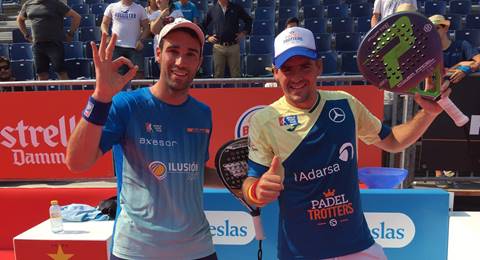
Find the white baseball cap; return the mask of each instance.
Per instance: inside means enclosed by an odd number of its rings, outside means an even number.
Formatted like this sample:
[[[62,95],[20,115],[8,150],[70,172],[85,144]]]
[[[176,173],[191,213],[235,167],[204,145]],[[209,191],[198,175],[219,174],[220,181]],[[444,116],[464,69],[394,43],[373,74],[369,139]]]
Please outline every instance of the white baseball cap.
[[[303,56],[314,60],[318,59],[318,55],[316,49],[315,40],[313,34],[310,30],[300,27],[290,27],[281,32],[275,39],[274,44],[274,60],[273,62],[275,67],[279,68],[290,58],[294,56]]]
[[[201,44],[201,49],[203,49],[204,41],[205,43],[205,38],[204,34],[202,30],[199,26],[184,18],[178,17],[180,18],[175,18],[173,22],[166,24],[161,30],[158,36],[158,41],[159,43],[162,39],[164,37],[171,31],[175,29],[183,28],[187,28],[191,29],[196,33],[197,37]]]

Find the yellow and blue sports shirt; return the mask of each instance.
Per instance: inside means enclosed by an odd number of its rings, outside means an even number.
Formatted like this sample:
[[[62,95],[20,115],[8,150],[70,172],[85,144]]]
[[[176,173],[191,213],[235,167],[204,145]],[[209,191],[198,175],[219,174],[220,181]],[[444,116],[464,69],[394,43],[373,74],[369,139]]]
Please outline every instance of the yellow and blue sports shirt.
[[[269,167],[274,154],[280,157],[284,176],[284,188],[279,198],[280,211],[278,237],[278,259],[321,259],[345,255],[361,251],[369,247],[374,243],[362,211],[357,174],[357,137],[368,144],[374,143],[388,136],[391,132],[389,127],[382,125],[381,121],[373,115],[355,98],[346,92],[338,91],[318,91],[319,97],[314,107],[309,110],[298,109],[288,104],[284,97],[254,114],[250,122],[249,137],[249,176],[259,178]]]

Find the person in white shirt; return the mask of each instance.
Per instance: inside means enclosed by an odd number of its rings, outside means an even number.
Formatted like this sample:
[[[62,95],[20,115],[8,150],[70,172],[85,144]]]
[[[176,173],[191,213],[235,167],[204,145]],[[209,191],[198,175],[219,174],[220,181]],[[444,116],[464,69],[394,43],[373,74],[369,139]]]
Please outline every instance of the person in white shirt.
[[[136,74],[136,78],[144,78],[143,67],[144,64],[142,51],[143,47],[143,40],[148,38],[150,32],[148,22],[147,14],[144,8],[140,5],[133,2],[133,0],[121,0],[121,1],[108,5],[105,11],[101,26],[101,31],[109,36],[109,31],[110,23],[112,26],[112,33],[114,33],[118,36],[113,54],[113,58],[115,59],[122,56],[128,58],[136,65],[138,65],[139,69]],[[120,67],[120,74],[125,74],[129,69],[125,67]]]
[[[409,4],[413,6],[414,10],[413,11],[417,10],[417,1],[415,0],[375,0],[374,2],[373,13],[371,20],[371,27],[373,27],[382,19],[396,12],[398,7],[403,4]]]
[[[174,8],[172,1],[168,0],[156,0],[157,6],[158,6],[158,10],[149,15],[148,18],[150,22],[150,30],[154,35],[154,42],[153,46],[156,60],[157,60],[156,49],[158,46],[158,35],[162,28],[167,24],[171,22],[177,18],[184,17],[182,11]]]

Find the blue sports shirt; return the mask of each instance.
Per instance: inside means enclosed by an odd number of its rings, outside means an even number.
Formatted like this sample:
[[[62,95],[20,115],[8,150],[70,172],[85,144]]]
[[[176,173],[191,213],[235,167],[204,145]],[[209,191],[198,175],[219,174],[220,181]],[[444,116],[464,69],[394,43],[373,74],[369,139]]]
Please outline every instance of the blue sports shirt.
[[[143,88],[130,92],[121,92],[114,97],[107,122],[102,133],[100,148],[104,153],[111,149],[113,145],[120,145],[123,152],[123,159],[121,171],[117,172],[119,195],[120,212],[116,219],[114,236],[113,253],[118,257],[137,260],[150,259],[197,259],[213,254],[214,250],[207,220],[203,210],[203,188],[205,163],[208,159],[208,150],[212,124],[211,109],[191,96],[182,104],[177,106],[164,103],[152,95],[149,88]]]
[[[249,176],[258,178],[267,171],[274,155],[281,159],[281,173],[284,177],[284,189],[281,193],[279,199],[278,258],[288,260],[294,259],[313,260],[342,256],[362,251],[370,247],[374,242],[366,222],[361,205],[357,172],[357,137],[369,144],[374,143],[388,136],[391,131],[389,127],[383,126],[379,119],[374,116],[355,98],[346,92],[336,91],[319,91],[316,105],[309,110],[300,109],[288,104],[284,97],[254,114],[250,122],[249,135],[250,142],[249,151]]]

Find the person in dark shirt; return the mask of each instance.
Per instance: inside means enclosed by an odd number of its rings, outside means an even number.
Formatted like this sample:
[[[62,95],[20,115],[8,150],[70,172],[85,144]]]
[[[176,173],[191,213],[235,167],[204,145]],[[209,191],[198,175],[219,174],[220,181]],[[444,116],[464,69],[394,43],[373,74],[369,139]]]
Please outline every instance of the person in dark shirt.
[[[252,19],[241,6],[231,2],[228,0],[219,0],[216,4],[209,8],[205,19],[203,23],[203,27],[206,32],[206,40],[213,45],[214,75],[215,78],[224,77],[225,69],[225,65],[228,64],[230,72],[230,76],[235,78],[240,77],[240,50],[239,41],[250,33],[252,25]],[[240,20],[244,22],[243,30],[240,30],[239,24]]]
[[[466,76],[471,73],[477,71],[480,65],[480,55],[477,50],[472,44],[465,40],[451,40],[449,36],[449,31],[450,21],[446,19],[441,15],[434,15],[428,18],[434,24],[440,37],[444,55],[444,67],[453,74],[449,77],[452,83],[458,83]]]
[[[68,42],[72,41],[74,34],[80,23],[81,17],[78,13],[62,2],[58,0],[28,0],[23,5],[17,18],[17,23],[20,30],[28,41],[33,43],[32,48],[37,76],[39,80],[48,80],[49,76],[49,64],[51,62],[60,79],[64,80],[68,79],[67,69],[64,60],[64,49],[63,42],[64,38]],[[64,17],[72,17],[72,22],[70,27],[65,36],[64,29]],[[31,20],[33,38],[28,32],[25,21],[28,19]]]

